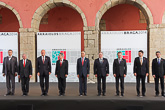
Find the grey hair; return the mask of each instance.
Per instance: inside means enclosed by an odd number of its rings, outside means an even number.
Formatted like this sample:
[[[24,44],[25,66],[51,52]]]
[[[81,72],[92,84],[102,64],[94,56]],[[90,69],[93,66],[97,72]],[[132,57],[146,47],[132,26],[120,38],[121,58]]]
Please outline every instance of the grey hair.
[[[25,52],[24,54],[23,52],[22,56],[25,55],[26,56]]]
[[[60,52],[62,53],[58,53],[61,54],[64,58],[64,53]]]

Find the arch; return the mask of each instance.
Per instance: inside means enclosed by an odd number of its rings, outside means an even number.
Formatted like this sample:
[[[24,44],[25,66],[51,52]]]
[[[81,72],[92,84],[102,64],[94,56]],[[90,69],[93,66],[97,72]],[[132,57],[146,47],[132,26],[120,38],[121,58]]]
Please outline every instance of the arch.
[[[99,24],[101,19],[105,12],[109,10],[111,8],[117,5],[122,4],[130,4],[140,9],[143,13],[146,18],[147,23],[148,27],[150,24],[153,24],[153,17],[151,12],[145,3],[141,0],[110,0],[106,2],[100,9],[97,13],[96,16],[95,22],[96,30],[100,30],[99,28]]]
[[[19,13],[16,11],[17,10],[7,4],[3,2],[0,1],[0,6],[4,7],[9,9],[14,13],[18,20],[20,28],[23,28],[23,26]]]
[[[165,24],[165,11],[162,18],[162,24]]]
[[[87,21],[85,15],[79,7],[68,0],[50,0],[46,2],[39,7],[35,12],[33,16],[31,24],[31,28],[33,28],[35,32],[39,31],[40,22],[43,16],[50,10],[55,7],[62,6],[66,6],[71,8],[75,10],[81,15],[83,22],[84,27],[87,27]]]

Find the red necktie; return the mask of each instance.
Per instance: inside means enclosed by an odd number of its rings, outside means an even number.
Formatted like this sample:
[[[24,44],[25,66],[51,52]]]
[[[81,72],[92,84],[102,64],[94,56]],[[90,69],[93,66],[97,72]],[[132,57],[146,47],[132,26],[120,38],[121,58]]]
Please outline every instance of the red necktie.
[[[44,55],[43,57],[43,65],[44,63]]]
[[[84,58],[82,58],[82,67],[84,63]]]
[[[24,61],[24,68],[25,66],[25,59]]]
[[[62,65],[62,59],[60,62],[60,68]]]

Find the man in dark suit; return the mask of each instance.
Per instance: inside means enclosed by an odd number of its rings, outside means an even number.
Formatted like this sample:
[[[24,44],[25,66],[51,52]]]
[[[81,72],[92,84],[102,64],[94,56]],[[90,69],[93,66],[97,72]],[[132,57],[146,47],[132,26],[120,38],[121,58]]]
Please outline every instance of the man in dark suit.
[[[124,95],[124,77],[126,77],[127,71],[127,69],[126,60],[122,58],[122,52],[118,52],[118,54],[117,52],[118,58],[114,60],[113,67],[113,74],[116,79],[116,96],[119,96],[119,79],[120,79],[121,93],[121,97],[125,96]]]
[[[5,57],[3,63],[3,68],[2,72],[4,77],[6,76],[6,82],[7,90],[7,94],[3,95],[5,96],[10,95],[14,95],[15,91],[15,76],[17,76],[17,58],[14,56],[12,56],[13,52],[12,50],[8,50],[8,55],[10,56]],[[11,88],[12,85],[12,90]]]
[[[23,59],[19,61],[18,72],[18,78],[22,79],[21,80],[21,83],[23,95],[21,96],[27,96],[29,91],[29,83],[30,79],[32,76],[32,65],[30,60],[26,58],[26,56],[24,53],[22,56]]]
[[[141,49],[138,53],[139,57],[136,57],[134,61],[134,65],[133,69],[134,73],[134,76],[136,76],[136,83],[137,95],[139,98],[140,94],[140,79],[142,83],[142,96],[140,97],[144,97],[145,95],[146,90],[145,86],[145,82],[146,76],[150,75],[147,73],[149,72],[148,59],[144,57],[143,58],[143,53],[144,53]]]
[[[152,64],[152,74],[155,80],[155,93],[156,95],[154,96],[159,96],[159,80],[160,78],[161,90],[162,90],[161,93],[162,97],[164,97],[164,85],[165,71],[165,63],[163,58],[161,58],[161,54],[160,51],[157,51],[156,54],[157,58],[153,59]]]
[[[58,84],[59,92],[59,96],[64,96],[65,94],[66,83],[66,79],[68,74],[68,61],[64,59],[63,60],[64,54],[62,53],[59,54],[59,59],[56,63],[55,75],[58,79]]]
[[[38,75],[40,78],[40,84],[42,93],[41,96],[47,96],[49,87],[49,76],[51,73],[51,64],[50,57],[46,56],[45,55],[45,50],[41,50],[41,55],[43,56],[38,57],[37,60],[37,71]],[[45,79],[45,83],[44,81]]]
[[[105,96],[106,88],[106,76],[110,75],[109,74],[109,64],[107,59],[105,58],[103,58],[103,54],[101,51],[99,54],[99,58],[95,59],[94,64],[94,74],[96,78],[97,76],[97,84],[98,82],[97,86],[98,92],[98,96],[100,96],[101,95],[101,91],[103,96]],[[102,91],[101,89],[101,78],[102,80]]]
[[[81,59],[80,57],[77,61],[77,76],[79,79],[79,94],[80,92],[79,96],[82,96],[84,92],[84,96],[88,95],[87,94],[87,77],[89,77],[90,66],[90,62],[88,58],[85,57],[85,51],[82,51],[81,54]]]

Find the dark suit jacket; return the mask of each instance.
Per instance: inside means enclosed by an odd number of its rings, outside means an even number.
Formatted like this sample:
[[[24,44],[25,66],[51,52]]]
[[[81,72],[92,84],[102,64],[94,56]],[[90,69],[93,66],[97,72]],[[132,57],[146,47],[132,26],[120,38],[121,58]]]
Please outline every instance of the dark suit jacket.
[[[13,55],[11,59],[12,61],[12,74],[16,74],[14,73],[17,72],[17,58],[14,56]],[[7,76],[7,60],[9,57],[8,56],[4,58],[3,64],[3,68],[2,73],[5,73]]]
[[[152,65],[152,75],[155,75],[156,77],[160,76],[158,77],[164,77],[165,73],[165,61],[162,57],[161,60],[160,64],[159,65],[156,57],[154,60],[153,58]]]
[[[56,74],[58,78],[62,77],[60,78],[66,78],[65,75],[68,75],[68,61],[64,59],[63,58],[63,62],[61,68],[60,65],[60,61],[59,59],[56,63],[55,76]]]
[[[77,61],[77,75],[82,76],[82,74],[85,78],[87,75],[88,73],[89,75],[90,67],[90,62],[88,58],[86,58],[84,59],[84,63],[82,67],[82,62],[80,57]]]
[[[147,72],[148,73],[149,73],[149,69],[148,60],[147,58],[143,57],[143,62],[141,66],[139,57],[136,57],[134,61],[134,66],[133,70],[135,74],[136,72],[138,76],[139,75],[145,76]]]
[[[26,76],[24,77],[29,77],[29,75],[32,75],[32,65],[30,60],[26,59],[25,68],[23,65],[23,59],[19,61],[18,71],[18,75],[21,75],[19,76],[23,77]]]
[[[118,59],[119,58],[115,59],[114,58],[113,67],[113,74],[116,74],[116,76],[120,76],[118,75],[123,76],[124,76],[124,73],[126,76],[127,72],[127,67],[126,60],[125,59],[121,59],[120,65]]]
[[[45,55],[45,60],[43,65],[42,56],[41,56],[37,58],[37,74],[39,71],[40,75],[44,75],[42,74],[45,73],[45,75],[49,75],[49,72],[51,72],[51,64],[50,57],[46,56]]]
[[[105,58],[103,58],[103,63],[101,64],[99,60],[99,58],[97,59],[95,59],[94,64],[94,72],[95,76],[97,74],[98,78],[100,75],[100,77],[102,76],[106,76],[106,74],[109,74],[109,64],[107,59]]]

